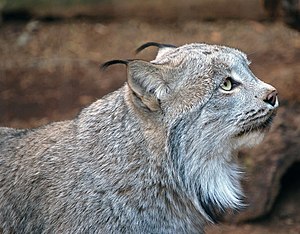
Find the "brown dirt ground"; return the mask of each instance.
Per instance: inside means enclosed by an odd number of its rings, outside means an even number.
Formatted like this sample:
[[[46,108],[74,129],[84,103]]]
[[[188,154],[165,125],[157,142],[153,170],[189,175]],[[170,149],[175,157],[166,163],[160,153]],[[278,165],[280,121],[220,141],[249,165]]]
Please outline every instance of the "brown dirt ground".
[[[287,102],[299,105],[300,97],[299,92],[300,78],[300,40],[299,33],[288,28],[280,23],[265,23],[253,21],[211,21],[205,22],[191,21],[171,23],[151,23],[138,20],[130,20],[113,22],[81,20],[64,20],[66,21],[42,22],[28,24],[21,22],[11,22],[0,24],[0,125],[22,128],[36,127],[49,122],[73,118],[81,108],[122,85],[126,79],[124,66],[115,66],[104,72],[99,72],[99,64],[109,59],[123,59],[136,57],[151,60],[155,55],[155,49],[149,49],[139,55],[134,55],[134,50],[144,42],[153,41],[169,43],[177,45],[193,42],[202,42],[227,45],[238,48],[246,52],[252,61],[252,68],[255,74],[263,80],[275,86],[279,91],[282,104]],[[290,186],[287,182],[270,215],[259,220],[241,224],[224,224],[207,228],[207,233],[226,233],[247,234],[280,233],[285,234],[300,233],[300,183]],[[294,178],[299,177],[299,173],[294,173]]]

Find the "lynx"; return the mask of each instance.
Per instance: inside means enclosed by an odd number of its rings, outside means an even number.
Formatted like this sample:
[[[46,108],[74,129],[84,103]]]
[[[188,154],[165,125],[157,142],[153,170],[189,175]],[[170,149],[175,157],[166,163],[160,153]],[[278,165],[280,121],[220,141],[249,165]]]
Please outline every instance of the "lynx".
[[[168,233],[203,233],[206,222],[215,221],[226,209],[238,209],[242,207],[241,171],[236,158],[237,151],[243,147],[250,147],[259,143],[269,128],[278,106],[277,93],[276,89],[256,78],[249,68],[249,63],[245,54],[236,49],[220,46],[196,43],[184,45],[179,47],[151,42],[143,45],[137,50],[140,51],[150,46],[158,46],[158,54],[152,62],[140,60],[115,60],[104,63],[103,68],[116,63],[124,63],[127,68],[127,81],[123,87],[95,102],[81,111],[75,119],[61,122],[56,122],[34,129],[24,129],[0,128],[0,226],[3,233]]]

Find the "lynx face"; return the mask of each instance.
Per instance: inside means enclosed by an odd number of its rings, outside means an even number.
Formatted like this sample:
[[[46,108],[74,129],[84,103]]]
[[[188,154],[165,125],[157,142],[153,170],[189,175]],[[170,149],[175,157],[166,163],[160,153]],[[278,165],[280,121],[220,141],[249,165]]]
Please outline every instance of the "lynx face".
[[[275,114],[275,111],[278,106],[277,92],[275,88],[267,84],[256,78],[249,68],[250,63],[247,59],[245,54],[237,50],[226,47],[202,44],[190,44],[177,48],[163,48],[151,63],[156,65],[165,67],[169,74],[165,76],[165,80],[168,91],[168,95],[161,97],[161,104],[163,111],[174,120],[182,115],[198,115],[194,119],[198,124],[198,128],[202,131],[207,130],[207,135],[214,135],[215,140],[224,141],[232,139],[231,143],[235,149],[245,145],[250,146],[261,141],[265,132],[269,127]]]

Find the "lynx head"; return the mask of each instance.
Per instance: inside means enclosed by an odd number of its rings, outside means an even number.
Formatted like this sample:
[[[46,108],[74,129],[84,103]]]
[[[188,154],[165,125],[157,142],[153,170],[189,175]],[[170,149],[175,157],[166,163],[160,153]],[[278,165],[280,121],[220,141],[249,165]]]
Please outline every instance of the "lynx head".
[[[132,101],[139,111],[149,116],[157,118],[167,129],[166,150],[172,162],[174,175],[185,190],[198,206],[203,215],[212,220],[218,213],[226,208],[239,208],[241,204],[240,199],[242,195],[239,179],[240,172],[233,156],[235,151],[244,146],[253,146],[261,141],[273,118],[278,105],[277,93],[276,89],[260,80],[251,72],[246,55],[239,50],[222,46],[202,44],[189,44],[178,47],[155,43],[148,43],[141,46],[138,51],[153,45],[160,48],[155,59],[150,62],[135,60],[126,61],[128,73],[128,85],[132,93]]]

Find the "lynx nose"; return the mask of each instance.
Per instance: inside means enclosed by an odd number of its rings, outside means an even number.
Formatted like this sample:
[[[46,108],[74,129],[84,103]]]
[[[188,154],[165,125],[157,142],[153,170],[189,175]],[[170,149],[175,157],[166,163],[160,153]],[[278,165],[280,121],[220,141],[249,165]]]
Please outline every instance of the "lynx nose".
[[[264,102],[268,103],[269,104],[274,107],[276,103],[277,97],[278,92],[275,90],[272,91],[268,94],[267,95],[264,100]]]

